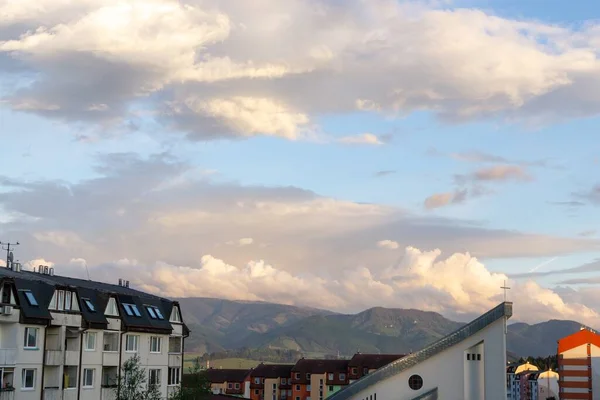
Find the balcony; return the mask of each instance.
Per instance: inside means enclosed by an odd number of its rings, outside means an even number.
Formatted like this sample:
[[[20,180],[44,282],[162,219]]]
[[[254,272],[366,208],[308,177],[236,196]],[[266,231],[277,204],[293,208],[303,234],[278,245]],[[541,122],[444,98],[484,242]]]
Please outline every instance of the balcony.
[[[180,354],[169,354],[168,359],[168,366],[171,367],[181,367],[182,363],[182,355]]]
[[[16,364],[17,353],[17,349],[0,349],[0,365],[7,366]]]
[[[78,390],[75,388],[72,388],[68,389],[64,389],[63,391],[63,395],[62,400],[77,400]]]
[[[117,352],[103,352],[103,365],[106,366],[119,366],[119,353]]]
[[[14,389],[0,389],[0,400],[14,400],[15,398],[15,393]]]
[[[66,351],[65,354],[65,365],[74,366],[80,365],[79,364],[79,351],[75,351],[73,350],[71,351]]]
[[[43,400],[60,400],[61,398],[60,393],[61,393],[59,389],[57,388],[44,388],[43,391]]]
[[[101,400],[116,400],[116,393],[114,388],[102,388],[101,396]]]
[[[45,357],[45,364],[49,366],[58,366],[63,364],[63,351],[61,350],[46,350]]]

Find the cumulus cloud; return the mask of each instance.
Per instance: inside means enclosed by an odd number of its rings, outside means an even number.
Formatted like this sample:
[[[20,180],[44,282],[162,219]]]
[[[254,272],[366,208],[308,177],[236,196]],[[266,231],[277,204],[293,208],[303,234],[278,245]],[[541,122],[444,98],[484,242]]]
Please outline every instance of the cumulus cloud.
[[[600,65],[596,51],[599,31],[594,22],[577,31],[538,22],[503,18],[472,9],[437,9],[433,6],[387,0],[332,2],[321,0],[314,2],[264,0],[258,8],[233,0],[180,1],[172,0],[81,1],[25,0],[0,3],[0,55],[3,67],[20,81],[6,95],[5,101],[15,109],[67,120],[121,123],[131,118],[136,105],[144,104],[159,119],[189,133],[189,138],[202,139],[224,136],[275,135],[294,140],[299,129],[317,116],[358,111],[396,116],[427,109],[445,120],[460,121],[499,116],[514,120],[534,121],[597,114],[600,109]]]
[[[436,193],[432,195],[425,199],[424,204],[425,208],[430,209],[438,208],[446,206],[450,204],[456,204],[463,203],[466,199],[468,193],[466,189],[463,189],[452,192]]]
[[[227,244],[229,245],[246,246],[250,245],[254,242],[253,238],[242,238],[235,241],[228,241]]]
[[[350,136],[346,136],[339,139],[339,142],[345,144],[358,144],[375,145],[379,145],[383,144],[379,137],[373,134],[369,133],[364,133],[358,135]]]
[[[524,167],[516,165],[499,165],[491,167],[479,169],[468,175],[457,175],[456,179],[458,183],[467,182],[494,182],[517,181],[530,181],[532,178]]]
[[[440,250],[424,251],[408,246],[400,263],[381,269],[356,267],[337,277],[333,278],[314,273],[302,274],[282,270],[262,260],[248,262],[240,266],[236,266],[210,255],[205,255],[200,258],[197,266],[180,266],[158,261],[151,264],[144,264],[132,259],[124,259],[109,263],[88,267],[93,279],[111,282],[117,277],[130,280],[133,288],[173,297],[207,296],[243,300],[266,301],[317,307],[326,306],[336,311],[353,312],[377,305],[391,307],[417,308],[439,312],[454,318],[466,319],[492,308],[502,300],[502,285],[507,278],[504,274],[490,272],[479,260],[467,253],[456,253],[444,258]],[[558,294],[531,281],[519,282],[510,282],[514,293],[528,293],[528,301],[515,303],[515,320],[534,322],[554,318],[575,319],[596,327],[600,321],[598,313],[582,303],[566,301]],[[57,267],[57,273],[84,277],[88,273],[80,259]]]
[[[32,181],[1,178],[0,205],[6,215],[20,215],[0,223],[0,229],[23,244],[19,249],[21,259],[43,257],[63,263],[74,257],[85,258],[91,264],[99,264],[109,260],[127,258],[150,264],[159,260],[175,265],[195,265],[199,253],[208,254],[234,265],[243,265],[250,259],[264,259],[286,271],[318,271],[324,268],[335,274],[362,264],[386,265],[395,261],[397,254],[378,250],[373,242],[393,238],[400,248],[410,245],[425,249],[438,248],[445,252],[469,251],[479,257],[548,257],[599,250],[600,242],[593,238],[561,237],[489,228],[474,221],[415,215],[396,207],[330,198],[296,187],[245,186],[220,180],[214,175],[198,174],[196,169],[165,154],[143,158],[130,154],[109,154],[97,160],[95,177],[68,184],[61,181]],[[225,246],[219,244],[251,237],[254,243],[269,245]]]
[[[398,242],[390,240],[382,240],[378,242],[377,243],[377,247],[381,248],[390,249],[395,250],[393,249],[398,249],[400,246]]]

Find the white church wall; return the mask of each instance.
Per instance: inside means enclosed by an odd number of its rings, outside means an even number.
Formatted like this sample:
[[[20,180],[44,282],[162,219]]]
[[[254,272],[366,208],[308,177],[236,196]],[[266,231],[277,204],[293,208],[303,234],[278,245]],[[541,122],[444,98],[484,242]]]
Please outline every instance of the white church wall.
[[[352,396],[352,400],[364,400],[375,394],[378,400],[410,400],[437,387],[438,391],[438,398],[446,400],[465,400],[465,376],[466,350],[478,345],[483,340],[483,347],[482,362],[485,373],[485,400],[506,400],[506,360],[505,319],[500,319],[479,332],[456,345],[396,375],[386,379]],[[421,389],[415,391],[409,387],[409,378],[413,375],[420,375],[424,381]],[[474,388],[479,388],[479,384],[469,383]]]

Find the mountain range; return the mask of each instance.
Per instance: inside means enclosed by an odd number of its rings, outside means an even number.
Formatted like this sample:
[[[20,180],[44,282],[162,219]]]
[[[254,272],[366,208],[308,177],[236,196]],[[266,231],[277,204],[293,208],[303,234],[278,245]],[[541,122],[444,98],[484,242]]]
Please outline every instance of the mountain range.
[[[178,298],[185,320],[192,332],[186,344],[186,350],[203,354],[243,348],[296,350],[310,357],[318,357],[337,354],[349,356],[358,351],[365,353],[406,353],[418,350],[462,326],[461,322],[452,321],[437,313],[411,309],[394,309],[375,307],[356,314],[341,314],[325,310],[261,302],[235,301],[210,298]],[[514,357],[544,357],[556,353],[557,340],[578,331],[582,325],[576,321],[560,320],[552,320],[532,325],[518,322],[508,325],[507,350]]]

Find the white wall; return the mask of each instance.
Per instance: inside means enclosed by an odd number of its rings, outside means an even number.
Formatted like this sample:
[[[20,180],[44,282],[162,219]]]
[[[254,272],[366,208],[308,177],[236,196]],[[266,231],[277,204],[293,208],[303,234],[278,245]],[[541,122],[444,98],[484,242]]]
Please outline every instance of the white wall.
[[[392,399],[397,400],[409,400],[434,388],[438,387],[438,398],[445,400],[465,400],[464,374],[465,350],[477,345],[483,340],[483,356],[482,361],[485,373],[485,400],[506,400],[506,356],[505,319],[502,318],[466,340],[413,367],[387,379],[353,396],[353,400],[361,400],[375,393],[380,400]],[[417,374],[423,378],[424,383],[422,389],[417,391],[410,389],[408,385],[409,376]]]
[[[592,380],[593,400],[600,400],[600,348],[594,345],[591,345]]]

